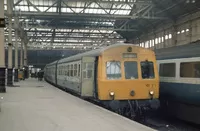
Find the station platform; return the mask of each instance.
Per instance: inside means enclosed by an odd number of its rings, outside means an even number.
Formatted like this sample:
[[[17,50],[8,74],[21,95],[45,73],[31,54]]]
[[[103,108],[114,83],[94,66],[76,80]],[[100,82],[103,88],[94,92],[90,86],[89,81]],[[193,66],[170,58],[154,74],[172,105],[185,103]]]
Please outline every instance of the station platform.
[[[152,129],[130,120],[112,112],[74,96],[56,88],[49,84],[43,81],[37,81],[37,79],[28,79],[14,84],[19,85],[19,87],[7,87],[7,93],[0,93],[0,97],[4,97],[1,102],[0,123],[0,131],[150,131],[154,129]]]

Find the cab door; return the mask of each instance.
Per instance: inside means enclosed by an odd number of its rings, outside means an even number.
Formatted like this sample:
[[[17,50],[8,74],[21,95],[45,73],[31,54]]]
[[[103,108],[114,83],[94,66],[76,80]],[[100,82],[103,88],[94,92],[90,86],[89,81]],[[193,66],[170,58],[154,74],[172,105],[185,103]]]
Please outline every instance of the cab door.
[[[93,97],[94,87],[94,69],[95,57],[83,57],[82,60],[82,65],[81,63],[82,67],[81,66],[82,70],[82,74],[81,72],[82,76],[81,75],[82,80],[81,91],[81,96],[84,97]]]

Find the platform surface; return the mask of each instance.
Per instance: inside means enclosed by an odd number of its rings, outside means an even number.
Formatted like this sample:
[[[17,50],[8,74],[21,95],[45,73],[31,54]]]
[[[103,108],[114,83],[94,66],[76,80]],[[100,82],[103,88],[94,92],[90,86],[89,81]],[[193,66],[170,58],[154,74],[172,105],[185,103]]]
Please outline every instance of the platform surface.
[[[130,120],[109,111],[105,109],[88,102],[62,91],[43,81],[44,82],[37,81],[37,79],[28,79],[14,84],[21,86],[19,87],[7,87],[7,93],[1,94],[0,92],[0,97],[3,96],[4,98],[1,102],[2,110],[0,113],[0,131],[143,131],[154,130],[149,128]]]

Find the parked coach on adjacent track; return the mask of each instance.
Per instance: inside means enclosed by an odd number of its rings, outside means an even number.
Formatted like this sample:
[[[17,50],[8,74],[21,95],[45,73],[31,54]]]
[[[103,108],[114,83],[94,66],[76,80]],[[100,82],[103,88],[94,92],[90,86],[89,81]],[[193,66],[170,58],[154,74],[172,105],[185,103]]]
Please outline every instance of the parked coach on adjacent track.
[[[84,98],[89,98],[104,104],[107,107],[122,114],[134,117],[139,112],[148,108],[157,108],[159,105],[158,96],[159,98],[159,79],[156,62],[155,53],[151,50],[143,48],[129,44],[116,44],[102,48],[90,51],[59,60],[49,64],[45,68],[45,80],[61,88],[66,89],[72,91],[77,94]]]
[[[181,119],[187,121],[198,124],[200,124],[200,49],[200,45],[199,43],[195,43],[193,44],[192,44],[162,49],[156,51],[157,61],[159,69],[160,79],[160,93],[161,107],[171,115]]]

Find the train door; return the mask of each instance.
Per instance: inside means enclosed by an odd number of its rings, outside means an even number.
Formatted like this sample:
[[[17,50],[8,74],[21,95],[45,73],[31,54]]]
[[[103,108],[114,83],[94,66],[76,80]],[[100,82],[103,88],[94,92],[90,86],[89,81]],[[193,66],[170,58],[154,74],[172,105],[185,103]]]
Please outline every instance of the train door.
[[[91,97],[93,96],[94,86],[94,71],[95,57],[83,57],[82,60],[82,74],[81,72],[82,76],[81,74],[82,81],[81,90],[81,96],[84,97]]]

